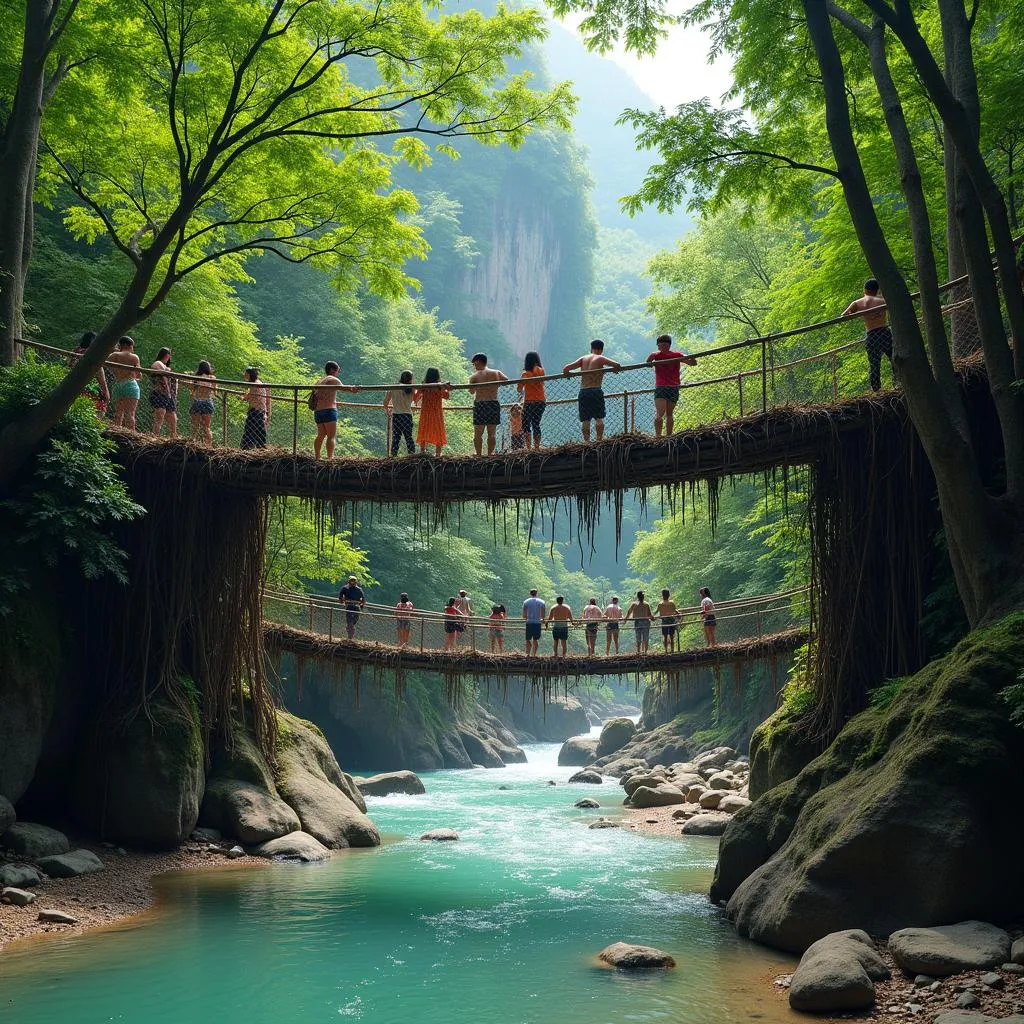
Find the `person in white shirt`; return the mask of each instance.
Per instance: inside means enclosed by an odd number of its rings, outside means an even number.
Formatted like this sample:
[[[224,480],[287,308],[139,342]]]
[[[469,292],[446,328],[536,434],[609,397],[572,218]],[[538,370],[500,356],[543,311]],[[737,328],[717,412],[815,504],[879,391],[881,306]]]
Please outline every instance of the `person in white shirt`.
[[[706,646],[712,648],[717,647],[716,632],[716,622],[715,609],[709,588],[703,587],[698,591],[701,598],[700,608],[703,623]]]
[[[525,644],[527,656],[538,656],[538,645],[545,616],[546,606],[545,602],[537,596],[539,591],[535,588],[530,590],[530,595],[523,604],[522,617],[525,621]]]
[[[598,606],[596,597],[592,597],[584,608],[581,616],[585,623],[585,633],[589,656],[594,656],[599,623],[604,615]]]
[[[414,377],[411,371],[406,370],[401,373],[399,381],[400,387],[386,391],[383,401],[383,406],[391,420],[391,438],[390,453],[392,457],[397,456],[403,438],[405,439],[407,454],[413,454],[415,450],[413,439],[413,423]]]
[[[617,596],[613,596],[610,603],[605,608],[604,613],[606,636],[606,656],[608,656],[613,642],[617,655],[619,651],[619,624],[624,615]]]

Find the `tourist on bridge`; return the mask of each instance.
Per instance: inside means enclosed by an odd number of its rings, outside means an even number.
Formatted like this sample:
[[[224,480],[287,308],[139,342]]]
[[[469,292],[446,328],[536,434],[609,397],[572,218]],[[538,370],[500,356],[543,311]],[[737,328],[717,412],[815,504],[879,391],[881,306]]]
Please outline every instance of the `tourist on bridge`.
[[[102,365],[97,371],[95,378],[95,386],[91,382],[83,393],[87,397],[93,402],[98,416],[102,417],[106,412],[110,397],[109,389],[104,369]],[[73,351],[73,356],[79,357],[87,351],[96,337],[95,332],[88,331],[83,334],[78,344]],[[77,358],[73,358],[69,364],[73,367],[77,362]]]
[[[456,597],[448,598],[447,606],[444,610],[445,620],[444,618],[445,640],[444,648],[447,652],[456,650],[458,636],[465,628],[464,615],[456,605]]]
[[[649,653],[649,641],[651,621],[653,615],[651,607],[646,601],[644,591],[638,591],[634,600],[627,611],[625,618],[634,620],[636,652],[645,655]]]
[[[324,374],[313,386],[307,402],[308,407],[313,411],[317,430],[314,446],[316,459],[320,460],[322,446],[326,440],[327,459],[331,459],[334,452],[338,418],[337,399],[337,391],[344,391],[357,394],[359,387],[351,385],[344,385],[338,376],[340,369],[339,364],[333,360],[325,363]]]
[[[509,409],[509,427],[510,449],[514,451],[527,449],[529,440],[523,428],[524,416],[522,403],[515,403]]]
[[[216,380],[210,361],[202,360],[198,365],[195,375],[188,383],[191,399],[189,408],[191,424],[191,438],[212,447],[212,420],[215,410],[213,397],[217,390]]]
[[[509,380],[503,372],[488,367],[488,357],[483,353],[477,352],[471,359],[474,371],[469,378],[470,390],[474,397],[473,409],[474,443],[475,451],[478,456],[482,454],[484,431],[487,435],[487,451],[489,455],[495,453],[496,443],[496,428],[500,424],[501,410],[498,394],[498,382]]]
[[[582,618],[585,622],[585,633],[589,656],[594,656],[600,620],[603,616],[602,609],[598,606],[596,597],[592,597],[584,608],[582,614]]]
[[[517,389],[523,397],[523,420],[522,429],[525,436],[526,447],[532,447],[539,450],[541,444],[541,422],[546,406],[546,395],[544,382],[534,378],[543,378],[545,374],[538,352],[530,351],[524,356],[524,367]]]
[[[139,357],[135,353],[135,341],[130,337],[126,336],[119,339],[116,349],[106,361],[115,365],[113,371],[114,385],[110,394],[115,404],[114,425],[127,427],[132,430],[136,430],[136,412],[141,393],[139,382],[141,375],[139,371],[141,364]]]
[[[865,283],[863,296],[853,301],[843,312],[843,316],[858,315],[863,319],[865,327],[864,343],[868,355],[870,388],[873,392],[881,389],[881,363],[883,354],[889,358],[891,368],[893,352],[893,340],[891,330],[887,324],[887,313],[884,299],[880,292],[878,280],[870,277]]]
[[[571,607],[565,604],[563,595],[556,596],[556,602],[548,614],[547,621],[551,627],[553,640],[553,656],[559,657],[559,645],[561,645],[561,657],[567,657],[567,644],[569,625],[575,623]]]
[[[346,627],[348,639],[355,639],[356,629],[361,609],[366,605],[364,591],[359,587],[356,576],[350,576],[346,586],[340,590],[338,600],[344,606],[346,614]]]
[[[624,613],[617,596],[613,596],[604,611],[606,642],[606,656],[609,655],[612,644],[614,644],[616,654],[619,654],[619,625]]]
[[[604,342],[598,338],[591,342],[590,353],[563,367],[563,374],[568,375],[574,369],[582,370],[578,400],[578,411],[584,441],[590,441],[590,422],[595,421],[596,440],[600,441],[603,437],[606,412],[605,398],[602,385],[605,372],[609,369],[616,373],[621,369],[621,364],[603,355]]]
[[[251,384],[247,391],[240,398],[248,407],[241,440],[241,449],[253,449],[266,447],[268,430],[272,411],[272,398],[270,389],[260,380],[258,367],[247,367],[243,373],[243,379]]]
[[[429,387],[422,387],[414,392],[413,401],[420,404],[420,414],[416,441],[420,447],[420,452],[425,452],[428,444],[434,445],[437,457],[442,454],[442,449],[447,441],[443,409],[444,401],[451,395],[451,383],[441,384],[440,371],[434,367],[430,367],[425,370],[423,385],[434,385]]]
[[[674,410],[678,402],[681,383],[681,363],[696,365],[697,361],[694,356],[672,350],[672,337],[664,333],[656,339],[657,350],[647,357],[646,362],[654,365],[655,375],[655,432],[658,437],[662,436],[662,427],[666,436],[673,434],[674,420]]]
[[[530,595],[523,605],[522,617],[525,621],[525,647],[527,656],[538,656],[538,645],[546,609],[546,603],[538,597],[538,592],[535,588],[530,590]]]
[[[505,623],[507,619],[507,613],[503,605],[493,605],[489,619],[490,623],[489,632],[490,649],[491,653],[504,653],[504,645]]]
[[[656,612],[661,618],[661,628],[663,640],[663,647],[666,652],[675,651],[678,619],[679,615],[677,606],[670,598],[670,592],[667,588],[661,591],[662,600],[657,607]]]
[[[466,623],[473,614],[473,608],[468,593],[464,590],[460,590],[456,599],[456,606],[463,617],[459,624],[456,640],[459,640],[466,627]]]
[[[390,456],[397,456],[402,439],[405,438],[407,454],[413,454],[415,450],[413,439],[413,406],[415,398],[414,377],[412,371],[406,370],[400,374],[399,383],[400,387],[385,391],[383,406],[391,421],[391,435]]]
[[[411,615],[415,609],[414,604],[410,601],[407,593],[402,592],[395,607],[396,625],[396,635],[398,646],[403,647],[409,643],[411,627]]]
[[[150,389],[148,397],[152,412],[152,435],[160,436],[163,425],[166,421],[168,428],[168,437],[174,439],[177,435],[177,405],[178,383],[171,370],[172,351],[164,346],[158,352],[155,360],[151,365],[151,369],[156,372],[150,375]]]
[[[706,647],[711,648],[717,647],[716,632],[716,622],[715,609],[710,590],[705,587],[699,589],[699,594],[701,598],[700,609],[703,623]]]

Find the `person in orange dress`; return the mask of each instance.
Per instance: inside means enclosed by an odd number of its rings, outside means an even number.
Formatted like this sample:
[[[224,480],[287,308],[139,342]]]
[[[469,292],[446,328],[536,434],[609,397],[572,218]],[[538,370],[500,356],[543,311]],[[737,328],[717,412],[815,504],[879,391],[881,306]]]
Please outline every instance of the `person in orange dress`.
[[[425,452],[428,444],[434,444],[437,456],[441,455],[442,449],[447,442],[443,408],[444,400],[450,396],[450,384],[439,387],[417,389],[412,399],[420,404],[420,415],[417,433],[417,441],[421,452]],[[440,384],[440,371],[432,367],[426,370],[422,384]]]

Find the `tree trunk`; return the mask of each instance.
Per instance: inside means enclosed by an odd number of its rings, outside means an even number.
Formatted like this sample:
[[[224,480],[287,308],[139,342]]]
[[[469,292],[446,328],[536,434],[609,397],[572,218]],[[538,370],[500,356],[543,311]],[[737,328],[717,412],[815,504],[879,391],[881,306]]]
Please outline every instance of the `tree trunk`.
[[[810,37],[822,76],[826,107],[826,124],[849,211],[864,253],[885,294],[894,330],[895,355],[910,414],[935,475],[943,520],[959,591],[970,623],[975,626],[1006,610],[1024,605],[1024,585],[1016,558],[1024,548],[1024,519],[1010,498],[994,499],[987,494],[971,444],[956,430],[931,371],[910,293],[882,231],[859,157],[851,126],[844,71],[826,7],[817,0],[802,0]]]

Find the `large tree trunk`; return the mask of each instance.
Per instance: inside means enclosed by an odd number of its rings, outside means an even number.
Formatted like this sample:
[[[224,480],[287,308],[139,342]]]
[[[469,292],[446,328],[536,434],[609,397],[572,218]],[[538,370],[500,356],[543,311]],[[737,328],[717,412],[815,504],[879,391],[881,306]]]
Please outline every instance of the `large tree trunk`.
[[[972,626],[1024,603],[1024,584],[1019,569],[1019,557],[1024,548],[1024,518],[1010,498],[994,499],[987,494],[972,446],[956,428],[930,367],[910,292],[884,236],[858,154],[851,126],[844,71],[826,7],[817,0],[802,0],[807,24],[822,76],[826,107],[826,124],[849,211],[864,253],[885,294],[894,330],[895,360],[913,421],[935,474],[943,520],[959,592]]]

